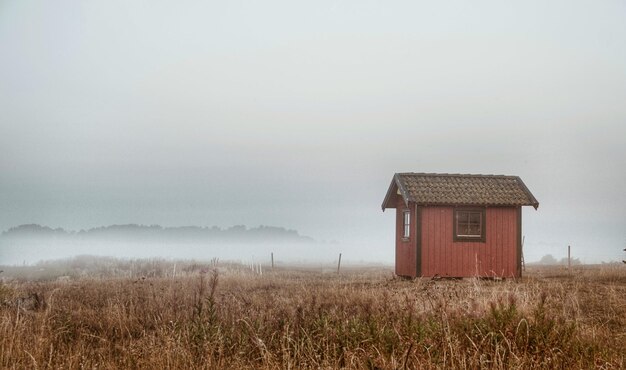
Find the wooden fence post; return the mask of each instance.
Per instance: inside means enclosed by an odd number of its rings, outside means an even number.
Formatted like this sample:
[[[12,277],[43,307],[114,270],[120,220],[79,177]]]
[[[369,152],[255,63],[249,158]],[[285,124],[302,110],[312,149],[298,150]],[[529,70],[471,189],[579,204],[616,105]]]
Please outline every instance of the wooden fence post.
[[[571,271],[571,247],[572,246],[568,245],[568,271],[572,272]]]
[[[525,238],[525,234],[522,239],[521,246],[521,259],[522,269],[525,273],[525,262],[523,249]]]
[[[274,255],[272,251],[271,253],[271,266],[273,272],[274,269]]]
[[[340,253],[339,256],[337,271],[338,274],[340,272],[340,268],[342,253]]]

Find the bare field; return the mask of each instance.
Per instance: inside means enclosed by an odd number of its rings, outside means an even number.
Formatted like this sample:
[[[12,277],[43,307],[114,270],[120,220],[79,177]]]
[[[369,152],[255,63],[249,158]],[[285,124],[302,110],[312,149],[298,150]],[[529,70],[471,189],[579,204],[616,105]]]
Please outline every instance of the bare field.
[[[157,369],[174,368],[205,369],[252,368],[258,369],[345,368],[389,369],[408,368],[546,368],[626,368],[626,265],[580,266],[570,273],[561,267],[529,268],[523,279],[517,281],[404,279],[394,278],[391,268],[376,267],[346,268],[339,274],[322,269],[281,267],[272,272],[266,267],[261,276],[238,264],[152,261],[70,261],[60,265],[14,268],[4,267],[0,289],[0,367],[5,368],[144,368]]]

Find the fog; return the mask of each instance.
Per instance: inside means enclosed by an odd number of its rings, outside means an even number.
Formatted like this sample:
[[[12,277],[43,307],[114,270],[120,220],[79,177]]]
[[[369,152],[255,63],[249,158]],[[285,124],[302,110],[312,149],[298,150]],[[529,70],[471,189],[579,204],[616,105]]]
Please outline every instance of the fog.
[[[354,265],[371,264],[382,264],[391,265],[387,259],[386,253],[370,254],[364,259],[360,257],[358,246],[354,245],[342,245],[340,249],[336,244],[326,243],[313,245],[291,244],[287,243],[254,245],[249,243],[235,244],[218,243],[208,244],[164,242],[160,243],[149,243],[110,241],[89,242],[85,243],[48,241],[39,243],[24,243],[19,246],[11,245],[3,246],[3,265],[31,265],[44,261],[63,259],[76,256],[114,257],[128,259],[146,259],[161,258],[171,260],[189,260],[208,261],[214,258],[223,261],[240,263],[246,265],[256,265],[261,264],[266,268],[271,264],[272,254],[275,264],[289,264],[321,266],[337,266],[339,253],[342,253],[342,264]],[[315,249],[315,254],[311,255],[311,249]]]
[[[385,263],[386,254],[382,249],[377,253],[369,253],[364,257],[360,251],[364,246],[333,241],[318,241],[282,227],[264,226],[249,228],[244,225],[238,225],[224,229],[217,227],[164,227],[157,225],[114,225],[77,231],[68,231],[60,228],[54,229],[44,226],[31,224],[12,228],[0,234],[0,248],[3,252],[3,265],[30,265],[42,261],[64,259],[80,255],[137,259],[206,260],[216,259],[251,265],[278,263],[276,264],[325,265],[339,263],[340,255],[345,253],[348,258],[343,258],[344,263],[359,264]]]
[[[0,231],[30,223],[75,230],[118,224],[189,226],[273,225],[296,230],[329,248],[321,253],[317,246],[297,249],[298,260],[332,258],[342,250],[348,259],[393,263],[395,213],[380,211],[380,205],[394,172],[474,173],[519,175],[540,203],[539,210],[523,209],[524,253],[528,262],[549,253],[560,259],[571,244],[573,256],[586,263],[623,259],[626,245],[626,32],[626,3],[618,1],[497,2],[438,2],[318,1],[307,4],[287,1],[237,2],[18,1],[0,4]],[[147,249],[138,245],[94,246],[92,254],[105,255],[191,257],[196,253],[176,247]],[[56,256],[58,252],[17,252],[1,248],[0,264]],[[213,253],[247,261],[253,251],[243,248],[240,256],[234,249]],[[71,244],[56,247],[70,255],[74,250]]]

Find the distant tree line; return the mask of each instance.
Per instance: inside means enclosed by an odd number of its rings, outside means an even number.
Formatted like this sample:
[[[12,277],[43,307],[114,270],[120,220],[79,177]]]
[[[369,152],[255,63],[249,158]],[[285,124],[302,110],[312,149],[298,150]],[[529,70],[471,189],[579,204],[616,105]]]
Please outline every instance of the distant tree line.
[[[567,265],[569,260],[565,257],[558,260],[552,255],[551,254],[547,254],[542,257],[539,261],[534,263],[534,264],[545,265]],[[581,261],[577,258],[572,258],[571,260],[571,264],[574,265],[580,265]]]
[[[0,235],[4,238],[69,238],[77,240],[96,240],[100,239],[113,240],[152,240],[198,241],[212,239],[235,241],[265,241],[314,242],[312,238],[300,235],[296,230],[288,229],[281,227],[263,225],[250,228],[244,225],[236,225],[226,228],[221,228],[216,226],[208,227],[191,226],[173,227],[163,227],[159,225],[149,225],[129,224],[104,226],[78,231],[70,231],[59,228],[53,228],[36,224],[27,224],[10,228]]]

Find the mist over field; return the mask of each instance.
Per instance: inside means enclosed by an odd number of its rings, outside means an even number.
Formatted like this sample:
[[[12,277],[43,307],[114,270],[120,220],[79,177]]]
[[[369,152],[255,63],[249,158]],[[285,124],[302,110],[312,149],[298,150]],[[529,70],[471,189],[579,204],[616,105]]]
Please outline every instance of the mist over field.
[[[34,264],[45,260],[65,259],[82,255],[135,259],[163,258],[168,259],[192,259],[202,261],[216,259],[244,264],[270,264],[272,253],[276,263],[305,264],[337,264],[339,253],[342,253],[344,263],[390,264],[387,258],[388,252],[381,249],[381,253],[363,256],[359,249],[366,247],[362,244],[348,244],[335,241],[317,241],[310,237],[301,235],[296,231],[280,227],[264,226],[249,228],[243,225],[238,225],[223,229],[216,227],[175,227],[165,228],[158,225],[145,226],[139,225],[116,225],[77,231],[68,231],[60,228],[54,229],[39,225],[24,225],[7,230],[0,234],[0,265],[13,265]]]

